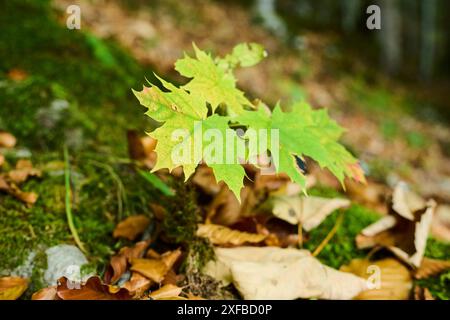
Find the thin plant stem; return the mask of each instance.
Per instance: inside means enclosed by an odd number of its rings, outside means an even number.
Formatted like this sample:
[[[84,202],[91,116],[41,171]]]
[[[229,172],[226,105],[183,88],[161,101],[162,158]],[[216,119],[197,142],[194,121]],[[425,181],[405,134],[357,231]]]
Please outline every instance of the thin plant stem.
[[[333,227],[327,235],[322,241],[319,245],[314,251],[312,255],[314,256],[318,256],[319,254],[328,243],[331,240],[338,230],[338,229],[342,223],[344,217],[344,213],[345,212],[341,211]]]
[[[64,148],[65,177],[65,208],[68,225],[72,235],[76,243],[80,250],[86,253],[86,251],[79,237],[73,221],[73,217],[71,209],[71,198],[70,175],[70,166],[69,162],[68,149],[66,145]]]

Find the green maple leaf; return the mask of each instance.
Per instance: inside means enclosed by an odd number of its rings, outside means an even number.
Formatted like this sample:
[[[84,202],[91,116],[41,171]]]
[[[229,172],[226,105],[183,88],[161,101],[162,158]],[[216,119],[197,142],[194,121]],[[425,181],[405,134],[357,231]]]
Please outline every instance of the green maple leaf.
[[[184,89],[210,103],[213,111],[213,113],[220,104],[226,104],[229,115],[236,115],[241,113],[244,109],[244,105],[251,106],[251,104],[245,96],[243,92],[236,88],[236,80],[229,65],[220,60],[216,63],[210,55],[199,49],[194,45],[195,55],[195,59],[187,55],[183,58],[178,60],[175,64],[175,69],[182,75],[188,78],[193,78],[187,84],[183,86]]]
[[[268,55],[266,51],[265,51],[264,47],[256,43],[242,43],[237,45],[233,48],[232,53],[227,55],[224,59],[217,59],[219,65],[225,66],[224,63],[229,64],[225,67],[234,68],[238,66],[245,67],[250,67],[255,65]]]
[[[307,156],[317,161],[322,168],[328,168],[342,183],[346,175],[364,181],[362,171],[355,159],[338,141],[343,132],[342,128],[328,116],[326,110],[313,110],[305,103],[294,104],[291,112],[283,112],[278,104],[272,112],[263,104],[255,111],[248,111],[243,107],[251,105],[242,92],[236,88],[236,81],[232,72],[235,66],[251,66],[258,62],[266,55],[261,46],[254,44],[242,44],[235,47],[232,53],[222,58],[214,58],[194,46],[196,58],[187,56],[177,61],[176,68],[181,74],[192,79],[185,86],[177,87],[159,78],[166,91],[154,86],[135,93],[141,104],[149,108],[146,114],[163,125],[148,134],[158,141],[155,150],[157,154],[157,162],[153,171],[165,168],[172,170],[179,166],[183,167],[186,181],[191,175],[202,160],[213,169],[217,182],[224,181],[239,200],[245,172],[238,160],[248,160],[267,151],[273,156],[278,155],[276,163],[276,173],[285,172],[294,181],[300,184],[305,190],[306,178],[298,166],[296,157],[301,158]],[[229,141],[242,142],[249,137],[250,130],[267,130],[268,150],[254,150],[250,148],[251,143],[241,144],[238,151],[237,143],[229,145]],[[230,121],[234,125],[247,127],[246,136],[241,138],[229,126]],[[214,112],[221,103],[227,106],[227,114],[222,116]],[[208,103],[212,109],[212,114],[208,116]]]
[[[164,124],[148,134],[158,141],[155,150],[157,154],[157,161],[152,171],[156,171],[163,168],[167,168],[171,171],[178,166],[182,165],[186,180],[191,176],[202,159],[204,154],[208,154],[208,150],[212,149],[212,160],[204,160],[213,170],[217,181],[224,181],[239,199],[240,191],[243,185],[243,180],[245,173],[243,168],[239,163],[225,164],[226,151],[228,152],[226,143],[219,143],[217,148],[211,148],[214,139],[195,134],[197,132],[210,130],[217,133],[220,138],[230,134],[228,123],[229,117],[214,115],[207,117],[207,111],[206,102],[201,98],[171,84],[162,79],[158,78],[169,92],[163,92],[157,86],[145,87],[141,92],[133,91],[142,105],[148,108],[147,115]],[[184,151],[184,156],[177,157],[177,150]],[[239,139],[235,134],[231,131],[232,139]],[[179,132],[178,139],[174,139],[174,132]],[[217,154],[222,155],[214,159]]]
[[[255,111],[245,111],[239,116],[235,120],[244,125],[256,130],[263,129],[268,130],[269,140],[268,147],[269,151],[273,154],[278,151],[279,158],[279,162],[276,168],[277,173],[282,172],[286,173],[294,181],[298,183],[305,189],[306,184],[306,180],[296,161],[295,156],[300,157],[307,156],[315,160],[323,168],[329,169],[338,179],[342,184],[345,176],[352,176],[356,173],[352,170],[351,164],[356,164],[356,160],[338,141],[344,130],[334,121],[330,119],[325,109],[317,110],[312,110],[308,104],[304,103],[297,103],[293,107],[291,112],[283,112],[278,104],[274,109],[272,115],[269,115],[262,107]],[[271,129],[278,129],[279,143],[276,150],[271,150]]]

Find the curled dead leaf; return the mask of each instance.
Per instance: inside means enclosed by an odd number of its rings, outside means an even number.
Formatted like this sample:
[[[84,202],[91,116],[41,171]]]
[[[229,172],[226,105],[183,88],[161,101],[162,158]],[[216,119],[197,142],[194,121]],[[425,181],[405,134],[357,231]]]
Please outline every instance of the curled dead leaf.
[[[137,131],[133,130],[129,130],[127,133],[129,155],[131,159],[136,160],[144,164],[147,168],[152,169],[156,162],[157,155],[154,150],[158,141],[148,136],[140,137]]]
[[[152,203],[149,204],[149,205],[153,213],[155,218],[158,220],[162,221],[163,220],[165,215],[167,211],[164,207],[158,204]]]
[[[172,269],[175,264],[178,260],[182,253],[180,249],[176,249],[176,250],[166,252],[160,256],[160,258],[166,265],[168,269]]]
[[[346,199],[340,199],[338,198],[332,199],[310,196],[307,197],[303,196],[279,196],[271,198],[271,202],[273,207],[272,211],[275,216],[292,224],[296,224],[301,223],[303,228],[308,231],[316,227],[329,215],[334,211],[338,209],[347,207],[350,205],[350,201]]]
[[[207,274],[226,284],[233,283],[244,299],[288,299],[309,298],[332,299],[351,299],[367,288],[366,283],[362,278],[346,273],[335,270],[322,264],[307,251],[289,248],[284,249],[273,247],[238,247],[236,248],[215,248],[216,260],[208,262],[203,271]]]
[[[116,288],[102,283],[99,277],[91,277],[83,284],[70,283],[69,279],[63,277],[58,280],[57,291],[57,296],[63,300],[130,300],[131,296],[127,289],[123,288]]]
[[[40,177],[41,175],[41,171],[33,167],[33,166],[31,162],[32,161],[20,159],[16,164],[16,168],[8,172],[8,176],[9,180],[16,184],[19,184],[25,181],[30,177]]]
[[[150,288],[153,283],[152,280],[151,280],[137,272],[132,272],[131,279],[124,283],[123,287],[126,289],[136,298],[142,297],[143,294]]]
[[[0,300],[16,300],[25,292],[28,287],[28,280],[23,278],[17,277],[2,277],[0,280]]]
[[[175,285],[170,284],[166,284],[160,288],[150,293],[149,297],[154,300],[161,300],[174,297],[178,297],[181,293],[182,292],[182,288]]]
[[[423,257],[430,228],[436,204],[433,200],[425,201],[407,189],[405,184],[400,183],[395,188],[390,209],[389,214],[362,230],[356,238],[357,247],[361,249],[368,248],[378,245],[387,248],[404,261],[416,267],[420,266]]]
[[[420,267],[416,270],[414,275],[416,279],[425,279],[430,277],[435,276],[449,269],[450,269],[450,261],[447,261],[427,258],[425,257],[422,261]]]
[[[405,300],[409,298],[412,287],[412,279],[410,271],[406,266],[397,260],[392,258],[389,258],[377,261],[371,261],[367,259],[355,259],[351,261],[349,265],[341,266],[340,271],[348,272],[367,279],[373,287],[372,289],[361,292],[355,299],[362,300]]]
[[[33,294],[31,298],[33,300],[56,300],[57,298],[57,286],[52,286],[50,287],[44,288],[34,293]]]
[[[197,236],[206,238],[210,240],[212,244],[223,245],[229,244],[236,245],[241,245],[247,243],[258,243],[264,240],[267,236],[260,234],[255,234],[233,230],[229,228],[223,226],[212,224],[199,224],[197,231]]]
[[[136,243],[133,247],[125,247],[120,250],[119,253],[111,258],[109,267],[105,273],[104,280],[106,284],[115,283],[122,275],[126,271],[131,259],[136,258],[142,257],[146,248],[147,248],[151,241],[149,240]]]
[[[157,283],[159,283],[163,280],[169,269],[167,265],[164,261],[157,259],[151,259],[135,258],[131,260],[131,266],[130,270],[137,272]]]
[[[132,241],[137,238],[136,237],[144,232],[150,223],[150,219],[144,215],[134,215],[129,217],[118,223],[116,227],[113,232],[113,237],[116,238],[122,237]]]

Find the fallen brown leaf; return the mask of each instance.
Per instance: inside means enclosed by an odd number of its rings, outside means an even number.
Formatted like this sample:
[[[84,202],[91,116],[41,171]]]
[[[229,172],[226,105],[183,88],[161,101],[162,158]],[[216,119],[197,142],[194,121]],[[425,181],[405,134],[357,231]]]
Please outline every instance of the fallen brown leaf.
[[[378,245],[386,247],[404,261],[416,267],[420,266],[421,261],[423,257],[436,203],[432,199],[427,202],[407,189],[405,184],[399,183],[395,189],[389,210],[389,215],[385,216],[373,224],[365,228],[361,232],[356,238],[356,243],[359,249],[368,248]]]
[[[172,269],[172,268],[178,260],[182,253],[180,249],[176,249],[176,250],[166,252],[160,256],[160,258],[166,265],[168,269]]]
[[[64,278],[59,279],[57,287],[57,296],[63,300],[130,300],[131,296],[127,289],[123,288],[117,289],[108,285],[102,283],[99,277],[93,277],[89,278],[85,284],[80,284],[78,290],[76,287],[72,287],[68,282],[67,278],[63,277]]]
[[[134,215],[129,217],[118,223],[113,233],[113,237],[116,238],[122,237],[132,241],[137,238],[136,237],[144,232],[150,223],[150,219],[144,215]]]
[[[416,270],[414,275],[416,279],[425,279],[439,274],[449,269],[450,269],[450,261],[447,261],[427,258],[425,257],[422,261],[420,267]]]
[[[307,251],[290,248],[285,249],[273,247],[239,247],[235,248],[215,248],[216,260],[208,262],[203,271],[221,282],[225,285],[232,282],[244,299],[288,299],[309,298],[332,299],[351,299],[367,288],[365,280],[354,275],[335,270],[322,264]]]
[[[432,223],[431,228],[431,235],[438,240],[445,242],[450,242],[450,205],[439,205],[436,210]]]
[[[131,266],[130,270],[138,272],[148,278],[157,283],[159,283],[163,280],[169,269],[167,265],[164,261],[157,259],[151,259],[135,258],[131,260]]]
[[[17,277],[2,277],[0,280],[0,300],[16,300],[25,292],[28,287],[28,280],[23,278]]]
[[[346,199],[338,199],[340,198],[331,199],[312,196],[304,197],[306,196],[277,196],[270,199],[272,206],[272,211],[275,216],[292,224],[297,224],[301,223],[303,229],[309,231],[316,227],[329,215],[334,211],[338,209],[347,207],[350,205],[350,201]]]
[[[164,207],[158,204],[152,203],[149,204],[149,205],[153,213],[155,218],[158,220],[162,221],[163,220],[165,215],[167,211]]]
[[[221,245],[225,245],[229,244],[234,245],[241,245],[247,243],[258,243],[264,240],[267,236],[260,234],[254,234],[246,232],[242,232],[231,229],[223,226],[212,224],[199,224],[197,231],[197,236],[206,238],[210,240],[212,244]]]
[[[128,145],[129,154],[131,159],[136,160],[144,164],[147,168],[151,169],[155,166],[157,156],[154,150],[158,141],[148,136],[140,137],[137,131],[133,130],[129,130],[127,133]]]
[[[133,247],[125,247],[120,250],[118,254],[112,257],[110,261],[110,264],[104,276],[104,280],[106,284],[114,283],[118,280],[127,269],[128,264],[129,264],[131,259],[136,258],[142,257],[143,253],[150,243],[150,240],[137,242]]]
[[[33,300],[53,300],[57,299],[57,286],[52,286],[50,287],[44,288],[34,293],[33,294],[31,298]]]
[[[365,259],[355,259],[351,261],[349,265],[343,266],[339,269],[342,271],[351,273],[363,278],[365,278],[374,285],[377,284],[369,280],[379,280],[380,287],[361,292],[355,299],[362,300],[404,300],[409,298],[412,286],[412,278],[409,269],[403,264],[397,260],[392,258],[389,258],[377,261],[372,261]]]
[[[152,280],[151,280],[137,272],[133,272],[131,276],[130,280],[124,283],[123,287],[127,289],[135,298],[139,298],[140,297],[150,288],[153,283]]]
[[[16,163],[16,168],[8,172],[8,177],[11,182],[18,184],[22,183],[25,181],[30,177],[40,177],[41,175],[41,171],[37,169],[33,168],[31,161],[22,159]]]
[[[364,205],[381,213],[387,213],[385,204],[386,200],[385,196],[388,192],[388,188],[386,186],[370,181],[365,185],[360,185],[362,184],[356,182],[351,179],[346,179],[345,185],[347,193],[352,200],[359,203]]]
[[[4,164],[5,160],[5,158],[1,153],[0,155],[0,167]]]
[[[7,132],[4,131],[0,131],[0,147],[11,148],[12,148],[16,145],[17,141],[15,137],[11,134]]]
[[[150,293],[149,297],[154,300],[161,300],[174,297],[178,297],[181,293],[182,292],[182,288],[175,285],[170,284],[166,284],[160,288]]]

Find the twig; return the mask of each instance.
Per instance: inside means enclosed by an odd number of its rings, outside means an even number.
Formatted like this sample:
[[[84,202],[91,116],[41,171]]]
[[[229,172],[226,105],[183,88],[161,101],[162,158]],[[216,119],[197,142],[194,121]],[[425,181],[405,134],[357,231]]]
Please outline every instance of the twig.
[[[65,146],[64,149],[65,176],[65,208],[68,225],[72,235],[76,243],[80,250],[86,253],[86,251],[79,237],[73,221],[73,218],[71,208],[71,197],[70,176],[70,172],[68,152],[67,146]]]
[[[318,256],[319,254],[332,238],[336,233],[342,222],[344,217],[344,211],[341,211],[337,219],[336,220],[335,224],[333,227],[324,239],[314,251],[312,255],[314,256]]]
[[[301,249],[303,246],[303,235],[302,224],[303,223],[299,222],[298,227],[298,247]]]

